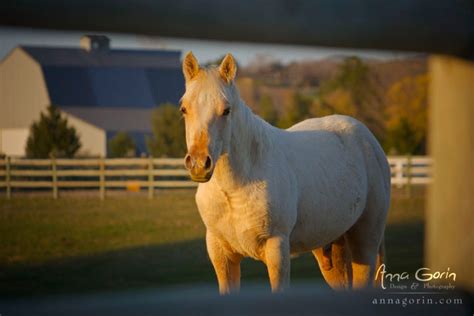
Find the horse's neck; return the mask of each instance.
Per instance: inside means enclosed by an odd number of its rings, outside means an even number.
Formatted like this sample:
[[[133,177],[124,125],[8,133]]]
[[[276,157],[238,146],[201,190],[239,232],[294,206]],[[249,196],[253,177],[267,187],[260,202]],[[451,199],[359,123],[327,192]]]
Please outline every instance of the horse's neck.
[[[230,145],[227,153],[222,156],[216,167],[216,174],[214,175],[220,186],[229,189],[243,185],[252,180],[255,175],[255,168],[258,168],[266,158],[266,155],[270,152],[272,144],[272,132],[274,128],[262,120],[253,113],[241,99],[232,124]]]

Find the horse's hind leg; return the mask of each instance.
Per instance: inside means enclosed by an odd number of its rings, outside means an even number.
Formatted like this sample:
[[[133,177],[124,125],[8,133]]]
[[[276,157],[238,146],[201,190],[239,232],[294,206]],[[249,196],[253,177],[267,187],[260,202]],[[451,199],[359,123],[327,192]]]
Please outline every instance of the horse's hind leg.
[[[316,249],[312,251],[317,260],[324,278],[331,288],[336,289],[349,289],[351,285],[352,274],[350,262],[350,254],[343,235],[340,238],[325,247]]]
[[[386,212],[383,208],[383,204],[374,197],[368,197],[366,209],[360,218],[346,234],[346,239],[351,252],[352,268],[353,277],[352,278],[352,284],[353,288],[361,288],[373,286],[376,266],[377,262],[377,257],[380,253],[383,236],[385,228]]]
[[[377,272],[382,264],[384,264],[385,260],[385,245],[384,238],[382,238],[382,240],[379,246],[379,250],[376,261],[375,271]],[[381,279],[380,275],[377,279],[377,273],[375,276],[376,279],[374,281],[374,287],[380,287],[381,283]]]

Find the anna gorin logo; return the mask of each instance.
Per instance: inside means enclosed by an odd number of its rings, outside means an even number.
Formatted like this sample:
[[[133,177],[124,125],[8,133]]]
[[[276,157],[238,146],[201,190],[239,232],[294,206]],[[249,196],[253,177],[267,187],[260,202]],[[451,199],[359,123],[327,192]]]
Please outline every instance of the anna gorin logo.
[[[429,281],[434,281],[447,280],[445,282],[456,281],[456,273],[451,271],[449,267],[444,271],[433,271],[426,267],[421,267],[414,273],[414,279],[424,284],[422,288],[429,289],[454,289],[454,285],[448,284],[450,285],[434,284],[430,284]],[[376,273],[376,280],[380,280],[381,288],[385,289],[389,288],[394,289],[399,289],[403,290],[408,288],[407,284],[411,279],[409,272],[393,273],[388,272],[385,264],[381,264]],[[414,289],[418,288],[419,284],[415,286],[416,282],[412,284],[411,288]]]

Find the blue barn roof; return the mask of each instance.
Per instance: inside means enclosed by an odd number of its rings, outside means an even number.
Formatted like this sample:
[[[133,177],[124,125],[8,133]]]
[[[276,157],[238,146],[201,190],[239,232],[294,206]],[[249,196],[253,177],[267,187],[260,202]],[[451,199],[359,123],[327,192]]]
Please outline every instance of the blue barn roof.
[[[151,133],[151,114],[153,108],[164,103],[172,103],[177,105],[184,91],[184,79],[181,71],[180,52],[176,51],[105,49],[94,49],[24,46],[20,47],[38,62],[42,69],[51,104],[58,106],[64,111],[105,130],[109,139],[119,131],[125,131],[132,136],[136,144],[138,153],[147,152],[145,140]]]
[[[89,51],[77,48],[38,47],[30,46],[21,47],[41,65],[49,94],[52,104],[59,106],[104,107],[150,108],[168,102],[177,104],[184,90],[184,81],[181,71],[179,51],[125,50],[109,50]]]

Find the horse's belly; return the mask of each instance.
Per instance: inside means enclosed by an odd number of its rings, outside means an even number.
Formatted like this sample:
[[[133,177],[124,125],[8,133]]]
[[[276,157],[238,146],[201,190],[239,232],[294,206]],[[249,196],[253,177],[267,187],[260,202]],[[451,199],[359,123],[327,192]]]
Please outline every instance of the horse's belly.
[[[335,240],[346,232],[357,220],[361,215],[365,207],[365,195],[357,189],[350,192],[346,192],[332,197],[322,196],[318,197],[317,193],[300,204],[298,211],[298,218],[290,237],[290,247],[292,253],[305,252],[324,246]]]
[[[299,197],[298,201],[297,218],[295,225],[290,237],[290,245],[292,252],[309,251],[326,245],[344,234],[357,220],[361,215],[365,207],[368,187],[365,166],[360,156],[353,154],[351,160],[324,157],[316,163],[307,160],[295,166],[299,175],[298,180]],[[332,157],[346,157],[341,153],[337,153]]]

